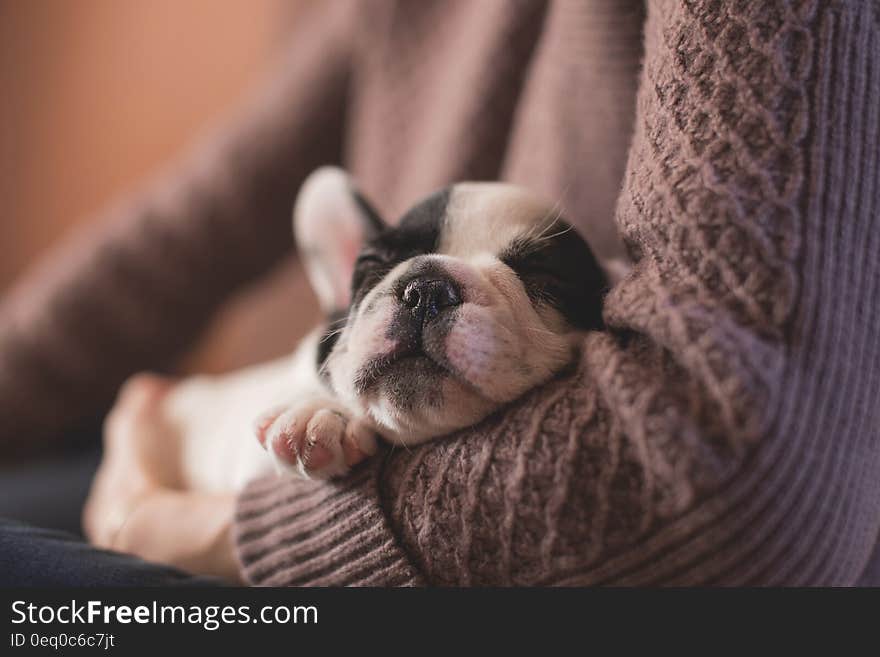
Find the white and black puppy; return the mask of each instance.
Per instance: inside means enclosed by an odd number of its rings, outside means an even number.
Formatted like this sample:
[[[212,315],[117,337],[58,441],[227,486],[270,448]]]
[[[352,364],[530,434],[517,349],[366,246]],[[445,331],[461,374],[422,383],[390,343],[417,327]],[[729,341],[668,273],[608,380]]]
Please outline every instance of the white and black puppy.
[[[586,242],[560,218],[554,207],[518,187],[493,183],[460,183],[426,198],[393,225],[385,224],[340,169],[324,168],[311,175],[299,193],[294,212],[294,236],[328,323],[308,336],[291,357],[222,377],[186,379],[164,398],[163,413],[180,439],[182,478],[187,486],[205,489],[237,488],[272,464],[307,477],[333,477],[376,450],[376,435],[393,444],[413,445],[473,424],[548,379],[572,362],[584,331],[599,328],[606,278]]]

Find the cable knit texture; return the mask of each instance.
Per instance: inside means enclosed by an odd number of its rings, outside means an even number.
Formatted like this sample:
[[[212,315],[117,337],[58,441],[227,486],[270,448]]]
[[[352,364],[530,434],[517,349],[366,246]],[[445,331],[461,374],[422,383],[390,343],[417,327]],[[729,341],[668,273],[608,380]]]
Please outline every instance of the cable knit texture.
[[[320,483],[265,478],[252,483],[240,497],[235,536],[244,575],[255,584],[325,585],[851,584],[880,570],[868,564],[880,530],[880,152],[880,4],[873,2],[658,0],[643,8],[641,2],[560,0],[548,3],[372,3],[343,17],[323,9],[294,40],[294,56],[269,103],[234,128],[227,145],[206,159],[228,175],[204,179],[212,210],[188,213],[173,196],[165,215],[129,209],[125,226],[82,247],[95,273],[81,262],[43,288],[47,303],[34,307],[32,293],[20,294],[24,323],[3,322],[1,396],[18,428],[59,430],[71,417],[45,409],[73,394],[62,385],[100,378],[100,386],[76,393],[87,411],[97,409],[122,373],[184,341],[231,285],[256,274],[280,256],[275,214],[234,211],[243,198],[266,210],[265,181],[288,181],[290,197],[304,172],[341,147],[344,161],[388,215],[395,216],[423,194],[452,180],[499,177],[528,185],[559,201],[567,216],[606,253],[616,252],[611,217],[635,266],[605,301],[606,331],[589,334],[572,369],[469,431],[413,449],[388,451],[340,482]],[[94,255],[127,243],[143,263],[162,242],[141,232],[157,224],[179,235],[152,287],[137,287],[119,319],[108,316],[137,264],[114,269]],[[97,326],[116,321],[112,346],[128,345],[130,356],[96,371],[93,354],[68,346],[88,342],[79,304],[95,311]],[[184,311],[189,287],[172,285],[186,271],[210,292]],[[242,236],[231,262],[195,237],[207,242]],[[181,333],[168,334],[155,319],[160,311],[180,313]],[[178,176],[179,194],[193,194],[197,180]],[[245,146],[259,157],[241,162],[231,155]],[[16,375],[28,384],[13,397]]]

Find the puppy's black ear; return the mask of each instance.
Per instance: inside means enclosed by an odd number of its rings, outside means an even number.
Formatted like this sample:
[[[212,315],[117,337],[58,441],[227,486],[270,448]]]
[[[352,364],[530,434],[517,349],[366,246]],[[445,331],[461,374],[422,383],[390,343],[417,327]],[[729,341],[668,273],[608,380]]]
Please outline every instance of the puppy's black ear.
[[[352,275],[355,262],[365,241],[383,230],[383,221],[357,190],[346,172],[335,167],[323,167],[312,173],[305,181],[298,195],[294,209],[294,236],[313,288],[325,313],[330,313],[346,309],[350,301]]]

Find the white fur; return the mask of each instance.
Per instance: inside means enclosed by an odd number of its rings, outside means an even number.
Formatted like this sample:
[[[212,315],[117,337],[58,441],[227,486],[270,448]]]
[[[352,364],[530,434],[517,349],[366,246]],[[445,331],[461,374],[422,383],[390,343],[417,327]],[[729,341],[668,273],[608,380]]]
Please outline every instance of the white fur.
[[[327,396],[310,363],[318,336],[314,333],[304,340],[294,355],[218,377],[196,377],[187,379],[175,386],[163,401],[162,412],[183,439],[181,443],[181,483],[183,487],[215,491],[240,488],[254,476],[271,471],[271,462],[254,438],[254,421],[269,409],[287,406],[304,395]]]
[[[298,196],[294,209],[294,235],[312,285],[324,312],[328,314],[348,306],[349,288],[353,265],[365,237],[365,225],[360,216],[361,212],[352,196],[353,188],[347,175],[341,170],[331,167],[323,167],[311,174],[304,184]]]

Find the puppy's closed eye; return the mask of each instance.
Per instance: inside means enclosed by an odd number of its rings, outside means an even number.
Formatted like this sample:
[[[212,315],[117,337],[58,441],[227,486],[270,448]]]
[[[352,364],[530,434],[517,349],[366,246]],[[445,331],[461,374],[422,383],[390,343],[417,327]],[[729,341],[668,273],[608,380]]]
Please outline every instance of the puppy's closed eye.
[[[513,243],[500,258],[516,273],[533,303],[547,304],[559,310],[572,325],[584,329],[601,327],[601,299],[606,285],[604,277],[588,247],[571,229],[565,229],[552,237],[518,241]]]
[[[546,301],[552,303],[559,300],[559,289],[562,283],[560,276],[555,272],[550,269],[541,266],[537,266],[520,271],[520,276],[527,293],[533,301],[538,300]]]
[[[387,264],[387,257],[376,251],[365,251],[360,254],[355,263],[355,268],[362,267],[369,267]]]
[[[351,284],[353,303],[358,304],[364,295],[391,270],[392,265],[382,253],[370,250],[362,252],[355,262]]]
[[[557,264],[553,262],[552,251],[542,244],[528,243],[518,245],[503,256],[502,261],[516,273],[530,298],[534,301],[551,301],[555,298],[554,291],[563,281],[563,276]]]

